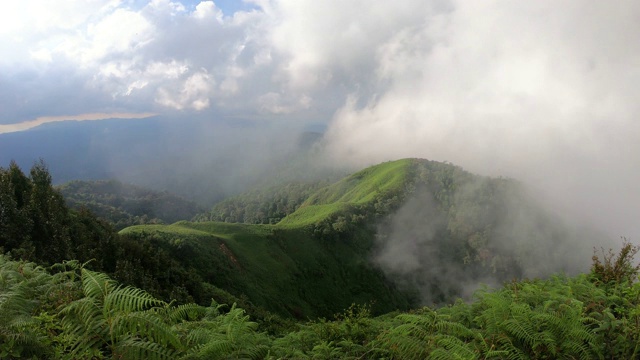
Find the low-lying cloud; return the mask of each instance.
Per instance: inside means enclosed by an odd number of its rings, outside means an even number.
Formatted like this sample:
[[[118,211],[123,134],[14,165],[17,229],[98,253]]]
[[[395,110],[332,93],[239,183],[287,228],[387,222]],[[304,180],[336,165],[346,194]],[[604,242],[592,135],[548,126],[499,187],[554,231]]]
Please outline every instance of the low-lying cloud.
[[[635,2],[622,2],[613,7],[599,3],[536,1],[495,2],[483,3],[453,1],[442,9],[413,19],[409,17],[386,39],[376,44],[370,82],[382,84],[373,96],[363,96],[355,92],[335,115],[327,135],[328,147],[335,159],[347,159],[361,165],[402,157],[414,156],[455,163],[475,172],[510,176],[524,181],[546,194],[558,209],[586,219],[620,235],[637,236],[640,232],[635,216],[640,210],[640,188],[634,185],[640,177],[638,162],[640,125],[636,120],[640,114],[638,103],[640,73],[636,71],[640,55],[640,43],[631,40],[639,26],[634,16],[640,8]]]
[[[593,247],[607,241],[606,236],[587,224],[571,222],[565,218],[549,212],[519,184],[512,180],[444,174],[433,168],[419,171],[425,174],[416,185],[416,190],[400,209],[379,225],[372,261],[394,282],[411,291],[417,291],[421,302],[426,305],[441,304],[459,297],[468,300],[481,285],[497,286],[514,279],[546,277],[558,273],[572,275],[589,270]],[[442,191],[439,178],[454,184]]]

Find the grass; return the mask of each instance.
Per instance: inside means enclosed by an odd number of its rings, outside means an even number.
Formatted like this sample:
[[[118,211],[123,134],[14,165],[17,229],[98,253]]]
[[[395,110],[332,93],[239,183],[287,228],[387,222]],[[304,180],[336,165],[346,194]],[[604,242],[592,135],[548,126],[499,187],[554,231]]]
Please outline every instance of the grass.
[[[349,204],[343,203],[332,203],[334,204],[318,205],[303,205],[298,210],[281,220],[276,226],[280,228],[300,228],[317,223],[330,216],[345,210],[349,207]]]
[[[383,276],[369,265],[368,254],[362,252],[358,246],[370,240],[371,234],[364,230],[351,234],[349,241],[322,242],[308,231],[308,227],[348,208],[374,201],[381,193],[403,189],[409,178],[411,160],[401,160],[382,164],[363,170],[317,192],[295,212],[286,217],[277,225],[256,225],[214,222],[195,223],[182,221],[169,225],[143,225],[130,227],[120,232],[143,234],[163,233],[163,238],[169,238],[171,244],[192,246],[197,250],[191,252],[195,256],[189,261],[205,268],[212,259],[212,252],[222,253],[230,259],[224,280],[209,275],[205,280],[216,286],[223,284],[233,284],[234,289],[226,289],[238,296],[245,295],[254,303],[278,313],[301,318],[332,315],[356,302],[362,303],[374,300],[381,313],[409,306],[408,301],[399,294],[397,290],[390,288]],[[203,269],[202,273],[210,274],[211,270]]]
[[[399,190],[407,183],[413,159],[404,159],[399,161],[388,162],[367,168],[341,180],[320,190],[310,197],[303,205],[316,205],[338,203],[342,203],[363,204],[374,200],[381,193],[387,191]]]
[[[413,163],[413,159],[405,159],[396,161],[384,163],[367,168],[319,190],[301,205],[299,209],[279,222],[276,226],[287,228],[303,227],[317,223],[330,216],[342,212],[351,206],[360,205],[375,201],[377,197],[384,193],[400,191],[405,187],[410,179],[411,170]]]
[[[182,222],[170,225],[137,225],[128,227],[120,231],[120,234],[126,234],[146,232],[157,232],[172,233],[178,235],[186,235],[207,236],[211,236],[211,232],[204,231],[192,228],[186,227],[181,225]]]

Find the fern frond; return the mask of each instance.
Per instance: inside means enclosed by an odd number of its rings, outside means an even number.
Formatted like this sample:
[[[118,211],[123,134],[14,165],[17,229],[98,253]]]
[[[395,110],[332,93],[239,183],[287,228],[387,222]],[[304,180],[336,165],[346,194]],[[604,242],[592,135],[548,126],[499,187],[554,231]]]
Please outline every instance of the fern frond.
[[[125,339],[118,343],[114,350],[114,358],[135,359],[164,360],[171,359],[175,359],[177,355],[176,351],[167,348],[155,342],[145,340],[135,337],[131,337]]]
[[[115,281],[109,278],[107,274],[95,272],[83,268],[81,271],[81,277],[82,281],[83,289],[85,296],[97,299],[102,299],[110,292],[110,288],[115,287]]]
[[[168,319],[172,323],[176,323],[187,320],[195,320],[202,319],[207,313],[207,309],[204,307],[196,304],[190,303],[192,304],[185,304],[173,307],[169,306],[165,306],[165,308],[161,311],[164,311],[164,317]]]
[[[175,330],[161,318],[157,316],[154,312],[148,311],[146,312],[137,312],[125,314],[118,318],[117,325],[113,326],[118,330],[118,335],[123,337],[127,333],[146,338],[166,347],[169,345],[175,349],[182,349],[182,344]]]
[[[123,287],[119,286],[105,294],[103,304],[105,311],[131,312],[142,311],[154,306],[165,306],[165,302],[157,299],[145,291],[131,286]]]
[[[263,359],[268,355],[269,351],[269,347],[265,345],[260,345],[252,347],[242,350],[239,355],[240,358],[245,358],[254,360]]]
[[[439,336],[436,343],[438,347],[429,354],[429,359],[437,360],[460,359],[470,360],[478,358],[478,354],[471,344],[469,344],[461,340],[454,336],[446,335]]]
[[[211,359],[225,358],[234,353],[236,349],[232,341],[221,339],[219,340],[211,341],[202,346],[198,354],[200,358]]]

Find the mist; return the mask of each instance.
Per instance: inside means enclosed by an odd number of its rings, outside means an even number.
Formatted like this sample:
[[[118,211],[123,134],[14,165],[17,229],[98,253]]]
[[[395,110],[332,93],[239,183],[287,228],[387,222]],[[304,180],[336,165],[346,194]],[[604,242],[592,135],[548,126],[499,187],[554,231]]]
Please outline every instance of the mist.
[[[444,177],[454,185],[444,192],[438,189],[442,173],[432,168],[416,184],[417,188],[400,209],[379,225],[372,260],[373,264],[383,270],[389,279],[408,291],[417,291],[423,305],[440,305],[458,298],[470,300],[474,292],[483,286],[496,287],[513,280],[543,278],[556,274],[574,275],[589,271],[594,248],[608,242],[605,233],[583,223],[573,222],[566,217],[551,212],[533,197],[521,183],[511,179],[475,176],[460,170]]]
[[[573,220],[592,224],[604,230],[613,240],[625,235],[635,240],[639,236],[640,190],[636,182],[640,177],[638,108],[640,43],[636,40],[638,3],[623,1],[615,5],[577,2],[526,1],[477,3],[452,1],[440,8],[434,6],[416,18],[404,17],[408,22],[387,38],[382,37],[370,54],[375,60],[371,65],[369,83],[377,83],[375,95],[353,92],[333,117],[326,137],[329,157],[361,166],[402,157],[418,157],[451,162],[478,174],[511,177],[524,182],[547,207]]]

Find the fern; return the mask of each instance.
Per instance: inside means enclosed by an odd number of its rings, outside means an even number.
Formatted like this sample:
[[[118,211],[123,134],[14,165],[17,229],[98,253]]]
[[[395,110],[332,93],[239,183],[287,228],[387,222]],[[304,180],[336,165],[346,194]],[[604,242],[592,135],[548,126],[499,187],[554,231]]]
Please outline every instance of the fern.
[[[451,359],[455,358],[466,359],[473,359],[477,357],[478,353],[473,343],[474,332],[462,324],[451,321],[450,315],[442,315],[429,309],[424,309],[422,314],[411,315],[407,314],[397,316],[397,319],[403,321],[404,323],[392,329],[387,333],[382,335],[381,339],[385,347],[391,354],[400,358],[415,359],[431,358],[436,359]]]
[[[508,352],[507,358],[521,359],[526,358],[554,358],[587,359],[600,357],[593,326],[595,319],[585,314],[582,302],[575,300],[572,285],[566,278],[557,277],[546,281],[540,281],[517,283],[497,292],[480,294],[478,303],[473,306],[477,315],[475,321],[483,332],[487,344],[482,344],[482,348]],[[576,290],[584,294],[584,280],[578,279]]]
[[[70,349],[72,356],[79,357],[91,354],[111,355],[115,357],[122,356],[126,358],[142,358],[165,359],[174,358],[186,349],[178,335],[170,324],[179,320],[179,315],[186,315],[185,308],[173,311],[167,309],[168,304],[137,288],[120,286],[104,274],[81,269],[82,290],[86,296],[65,306],[60,313],[63,317],[63,325],[72,339]]]
[[[104,296],[103,305],[105,311],[130,312],[142,311],[153,307],[166,305],[165,302],[154,298],[154,297],[143,290],[137,288],[126,286],[128,287],[118,287],[112,290]]]
[[[43,268],[39,267],[32,263],[10,261],[7,257],[0,255],[0,357],[18,356],[33,357],[43,356],[50,353],[49,349],[45,346],[45,335],[39,327],[38,320],[32,317],[32,313],[41,306],[39,300],[47,291],[52,277],[46,273]]]
[[[192,349],[183,359],[215,359],[232,357],[257,359],[266,356],[268,339],[265,335],[256,332],[257,323],[251,322],[245,312],[234,304],[226,315],[219,314],[219,306],[214,303],[208,310],[206,315],[197,323],[184,323],[178,327],[188,331],[186,342]]]
[[[139,338],[132,337],[127,339],[122,340],[117,350],[114,354],[114,358],[137,359],[162,360],[169,359],[174,359],[178,352],[174,350],[167,350],[167,348],[157,343],[151,341],[147,341]]]
[[[454,336],[447,335],[437,336],[437,348],[433,350],[429,356],[429,359],[436,360],[461,359],[478,359],[478,352],[468,343]]]

